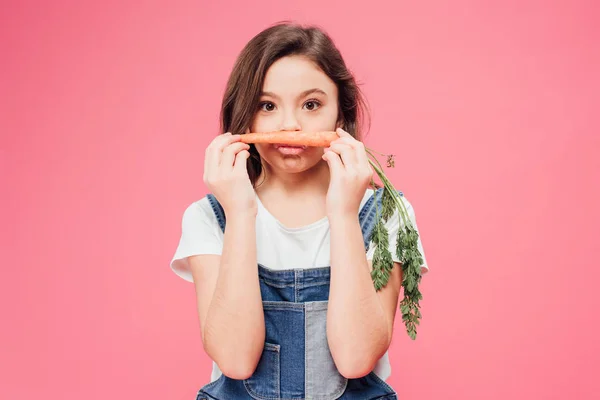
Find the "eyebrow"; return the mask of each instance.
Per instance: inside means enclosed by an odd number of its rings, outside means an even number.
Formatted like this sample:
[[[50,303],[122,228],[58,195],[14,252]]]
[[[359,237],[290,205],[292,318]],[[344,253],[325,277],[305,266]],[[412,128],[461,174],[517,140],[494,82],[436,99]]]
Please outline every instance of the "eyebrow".
[[[315,93],[320,94],[324,96],[328,95],[322,90],[318,88],[313,88],[302,92],[298,97],[300,98],[305,97],[311,94]],[[279,95],[278,97],[275,93],[269,92],[261,92],[261,96],[267,96],[279,99]]]

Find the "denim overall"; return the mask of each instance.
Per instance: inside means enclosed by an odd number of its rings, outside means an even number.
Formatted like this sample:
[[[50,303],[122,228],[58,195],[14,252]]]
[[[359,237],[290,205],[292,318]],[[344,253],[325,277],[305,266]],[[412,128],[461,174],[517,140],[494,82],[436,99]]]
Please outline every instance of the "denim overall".
[[[395,391],[373,372],[359,379],[346,379],[337,370],[330,352],[326,335],[326,322],[330,283],[330,267],[299,269],[274,270],[259,264],[258,271],[266,328],[264,349],[254,374],[247,380],[234,380],[223,375],[199,390],[196,400],[332,400],[398,400]],[[376,204],[381,204],[381,189],[378,189],[360,210],[359,217],[366,252],[375,222]],[[225,230],[225,216],[222,208],[214,196],[209,193],[208,198],[222,230]]]

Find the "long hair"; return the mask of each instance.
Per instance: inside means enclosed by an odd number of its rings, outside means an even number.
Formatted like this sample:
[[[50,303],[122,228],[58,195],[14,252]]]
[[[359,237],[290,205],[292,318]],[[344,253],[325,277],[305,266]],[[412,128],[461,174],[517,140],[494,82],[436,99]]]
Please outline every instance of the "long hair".
[[[302,55],[314,62],[336,85],[338,90],[338,120],[347,132],[360,141],[363,133],[364,118],[367,113],[367,104],[356,82],[331,38],[320,28],[313,26],[304,27],[297,24],[282,22],[269,27],[258,34],[249,41],[238,56],[228,80],[223,99],[220,117],[222,133],[243,134],[251,125],[257,111],[266,72],[273,63],[282,57],[294,55]],[[254,186],[262,171],[262,162],[256,149],[252,144],[247,166],[250,179]]]

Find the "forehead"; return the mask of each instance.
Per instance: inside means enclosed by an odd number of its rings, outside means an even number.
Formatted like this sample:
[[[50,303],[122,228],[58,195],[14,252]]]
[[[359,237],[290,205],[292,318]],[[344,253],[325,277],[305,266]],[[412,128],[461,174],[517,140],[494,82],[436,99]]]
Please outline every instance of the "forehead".
[[[263,91],[267,92],[271,92],[282,96],[298,94],[308,89],[318,88],[331,95],[337,94],[337,88],[334,82],[312,61],[302,56],[286,56],[273,63],[266,73],[263,86]]]

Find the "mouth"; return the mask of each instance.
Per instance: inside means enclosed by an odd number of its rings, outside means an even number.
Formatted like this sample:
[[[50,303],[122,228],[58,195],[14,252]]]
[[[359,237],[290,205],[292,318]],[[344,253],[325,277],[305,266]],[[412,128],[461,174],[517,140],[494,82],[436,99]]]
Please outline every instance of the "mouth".
[[[280,152],[280,153],[288,155],[294,155],[299,154],[305,150],[306,150],[307,146],[297,146],[285,144],[274,144],[274,148]]]

